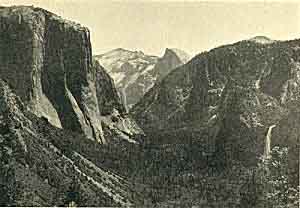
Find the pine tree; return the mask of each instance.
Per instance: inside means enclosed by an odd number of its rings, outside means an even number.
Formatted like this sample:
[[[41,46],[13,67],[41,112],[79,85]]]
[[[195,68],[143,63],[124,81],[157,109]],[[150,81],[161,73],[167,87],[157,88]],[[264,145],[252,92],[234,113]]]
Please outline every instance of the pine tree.
[[[15,185],[15,181],[14,172],[12,167],[12,163],[14,162],[11,157],[12,151],[7,145],[7,142],[4,137],[0,135],[0,197],[0,205],[1,207],[6,206],[12,206],[14,205],[15,193],[15,189],[14,191]]]
[[[299,187],[293,187],[289,182],[288,152],[288,148],[281,148],[276,146],[272,149],[270,158],[262,158],[258,168],[257,173],[256,182],[259,182],[258,188],[260,191],[259,203],[265,207],[272,208],[298,208],[299,202]]]
[[[68,191],[66,193],[64,201],[64,205],[67,206],[71,207],[84,206],[86,205],[87,198],[85,194],[83,192],[81,188],[80,182],[78,178],[76,177],[75,176],[72,180],[71,185],[70,183]]]

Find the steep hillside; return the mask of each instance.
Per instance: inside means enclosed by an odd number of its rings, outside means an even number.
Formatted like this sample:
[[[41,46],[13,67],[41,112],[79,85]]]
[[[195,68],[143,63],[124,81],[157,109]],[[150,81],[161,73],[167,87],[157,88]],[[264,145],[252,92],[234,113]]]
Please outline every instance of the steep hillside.
[[[234,161],[238,161],[249,167],[256,165],[259,157],[263,154],[267,155],[271,148],[277,144],[290,147],[290,151],[294,170],[295,178],[299,175],[297,165],[299,161],[297,159],[299,143],[299,136],[296,125],[299,119],[299,98],[300,40],[282,42],[272,41],[268,44],[250,40],[242,41],[232,45],[226,45],[198,55],[186,64],[173,71],[157,85],[152,88],[131,111],[136,120],[146,133],[150,144],[180,144],[198,143],[198,149],[203,155],[203,162],[207,155],[219,163],[219,167],[225,167]]]
[[[26,109],[19,98],[10,89],[6,83],[0,80],[0,151],[1,163],[0,180],[1,206],[67,206],[71,203],[77,206],[129,206],[137,202],[137,196],[132,190],[127,182],[119,176],[98,167],[83,155],[86,154],[85,150],[87,145],[94,145],[93,141],[85,140],[83,135],[75,134],[53,126],[44,118],[39,118]],[[74,148],[71,144],[76,141],[81,143],[80,148]],[[94,153],[89,150],[89,154]]]
[[[100,143],[106,143],[101,122],[101,114],[107,114],[112,113],[113,109],[122,115],[124,108],[118,98],[111,98],[117,96],[110,79],[99,64],[93,66],[89,30],[82,26],[73,22],[67,21],[45,10],[31,7],[10,7],[8,8],[0,8],[0,27],[1,31],[0,38],[0,78],[6,80],[28,108],[38,116],[44,116],[55,126],[85,134],[87,137]],[[100,82],[111,83],[107,87]],[[105,99],[102,92],[106,90]],[[120,116],[121,120],[125,116]],[[131,130],[127,133],[132,134]]]
[[[105,68],[112,77],[125,104],[128,109],[138,102],[141,97],[152,87],[153,87],[156,82],[160,80],[173,69],[182,64],[188,61],[189,57],[186,53],[178,49],[166,49],[164,56],[161,58],[154,56],[145,55],[142,51],[131,51],[120,48],[113,50],[108,52],[104,54],[95,56],[95,57]]]

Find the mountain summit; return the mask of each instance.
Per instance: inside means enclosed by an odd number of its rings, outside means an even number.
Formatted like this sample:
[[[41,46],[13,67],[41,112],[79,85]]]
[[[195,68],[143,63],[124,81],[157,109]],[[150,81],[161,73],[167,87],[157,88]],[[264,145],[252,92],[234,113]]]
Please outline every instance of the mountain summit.
[[[262,44],[269,44],[274,42],[275,41],[265,36],[256,36],[248,40],[250,41]]]
[[[159,58],[153,70],[157,75],[157,81],[159,81],[161,80],[174,69],[177,67],[182,65],[188,62],[190,58],[190,55],[189,55],[185,52],[182,50],[174,48],[171,49],[167,48],[164,53],[163,57]]]
[[[177,49],[166,49],[163,57],[159,58],[155,56],[147,55],[140,51],[131,51],[121,48],[117,48],[101,55],[94,56],[107,70],[112,77],[121,96],[125,105],[128,109],[138,102],[141,97],[152,87],[153,87],[156,82],[160,80],[173,69],[180,65],[184,64],[188,61],[189,57],[184,51]]]

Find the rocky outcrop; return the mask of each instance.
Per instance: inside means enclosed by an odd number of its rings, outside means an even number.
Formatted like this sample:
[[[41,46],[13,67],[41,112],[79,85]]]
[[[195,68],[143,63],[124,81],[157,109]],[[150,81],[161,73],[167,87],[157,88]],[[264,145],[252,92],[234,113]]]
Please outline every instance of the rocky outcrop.
[[[101,125],[101,117],[102,113],[107,114],[114,108],[122,112],[123,110],[117,98],[111,98],[117,96],[113,85],[110,79],[97,64],[93,67],[89,30],[82,26],[73,22],[67,21],[45,10],[31,7],[10,7],[0,9],[0,77],[8,82],[12,88],[28,108],[38,116],[44,116],[55,126],[84,134],[88,138],[95,140],[101,143],[107,143]],[[108,88],[111,89],[112,94],[108,95],[109,92]],[[108,83],[109,85],[105,85],[102,83]],[[106,94],[104,98],[104,90]]]
[[[138,143],[131,138],[139,134],[143,134],[142,130],[138,126],[128,115],[120,97],[119,96],[112,79],[100,64],[97,60],[93,60],[93,69],[95,74],[93,79],[96,87],[96,93],[98,104],[100,111],[100,118],[102,126],[104,126],[104,132],[110,140],[115,139],[113,138],[122,139],[128,141],[132,143]]]
[[[233,157],[234,159],[242,161],[249,165],[264,152],[265,139],[270,126],[277,125],[272,129],[272,145],[283,139],[278,137],[277,129],[281,128],[279,124],[295,112],[299,105],[299,92],[300,40],[281,42],[277,41],[267,44],[250,40],[242,41],[232,45],[226,45],[198,55],[186,64],[173,71],[168,75],[157,85],[153,87],[131,111],[137,122],[149,136],[150,142],[159,143],[186,143],[192,140],[197,141],[203,145],[199,149],[205,154],[212,153],[221,160]],[[297,143],[298,139],[291,143],[291,139],[285,139],[285,145],[291,145]],[[286,131],[281,133],[288,137],[295,137]]]
[[[173,48],[171,49],[167,48],[164,53],[163,57],[159,58],[153,70],[157,75],[157,82],[160,81],[175,68],[182,65],[186,63],[190,60],[190,55],[189,55],[185,52],[179,49]]]
[[[140,51],[131,51],[119,48],[103,54],[95,56],[95,57],[105,68],[112,77],[114,81],[125,106],[129,109],[138,102],[141,97],[152,87],[173,69],[180,65],[184,64],[189,60],[189,56],[185,52],[178,49],[166,49],[165,53],[163,57],[159,58],[155,56],[151,56],[147,55]]]
[[[1,195],[0,206],[96,206],[118,206],[127,207],[136,203],[135,193],[130,189],[131,185],[119,176],[101,168],[94,163],[89,155],[97,154],[98,159],[100,154],[87,147],[95,147],[94,141],[85,140],[78,134],[55,127],[50,124],[47,119],[43,119],[39,118],[26,109],[21,100],[13,92],[4,81],[0,80],[0,157],[1,161],[0,166],[0,191]]]
[[[125,112],[125,108],[120,97],[119,98],[118,93],[114,85],[114,83],[112,79],[102,66],[100,64],[97,60],[93,60],[93,66],[95,74],[94,83],[95,81],[96,86],[96,90],[98,105],[100,110],[100,114],[105,116],[112,113],[114,109],[118,111],[122,114],[126,113]]]

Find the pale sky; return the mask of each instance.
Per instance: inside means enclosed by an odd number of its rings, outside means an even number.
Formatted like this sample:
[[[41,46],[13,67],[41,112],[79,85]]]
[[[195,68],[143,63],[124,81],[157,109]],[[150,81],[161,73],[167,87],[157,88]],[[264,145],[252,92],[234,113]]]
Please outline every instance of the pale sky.
[[[45,8],[63,17],[80,23],[90,29],[93,51],[94,55],[102,53],[119,47],[131,50],[140,50],[149,54],[161,56],[166,48],[179,48],[184,50],[193,55],[220,45],[230,43],[260,35],[266,36],[270,38],[282,40],[300,38],[300,30],[299,7],[297,2],[292,1],[283,3],[264,1],[248,3],[240,0],[236,3],[231,1],[216,2],[184,1],[176,0],[178,1],[158,0],[154,1],[146,0],[126,0],[120,1],[96,0],[5,0],[0,0],[0,5],[33,5]]]

